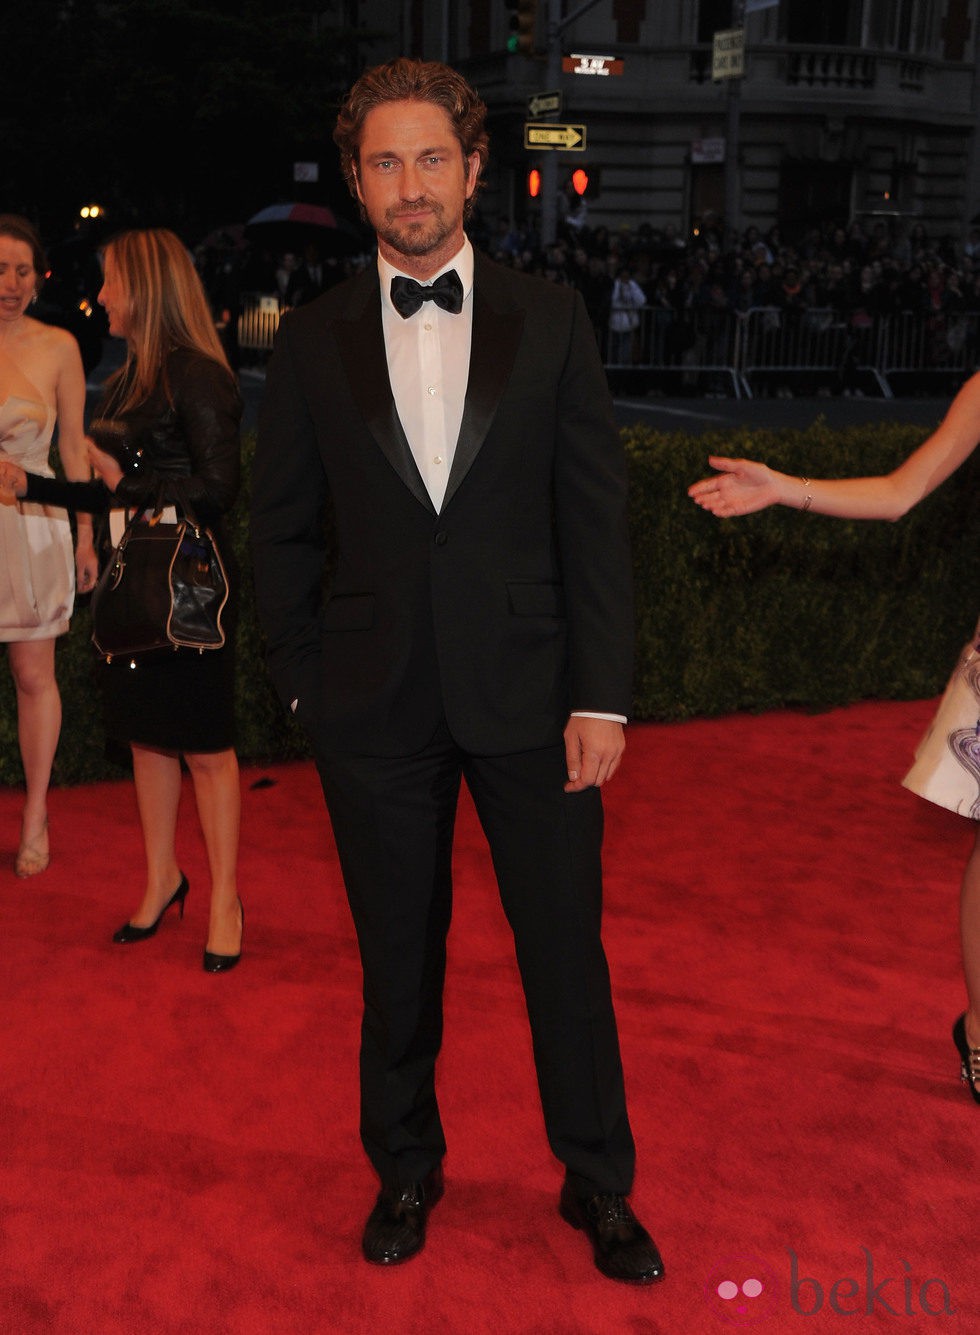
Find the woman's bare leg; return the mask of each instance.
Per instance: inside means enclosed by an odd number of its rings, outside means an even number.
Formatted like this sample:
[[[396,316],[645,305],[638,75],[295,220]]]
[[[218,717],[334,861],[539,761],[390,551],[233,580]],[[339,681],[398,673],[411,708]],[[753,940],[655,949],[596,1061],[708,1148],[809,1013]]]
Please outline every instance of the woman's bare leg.
[[[136,795],[146,855],[146,888],[144,897],[136,913],[130,920],[133,926],[146,927],[153,923],[180,884],[181,873],[176,854],[176,829],[181,790],[181,774],[179,757],[174,753],[133,743],[132,754]]]
[[[241,797],[238,761],[233,749],[212,753],[184,753],[193,780],[199,816],[207,850],[211,875],[211,893],[209,927],[206,949],[215,954],[232,956],[240,952],[243,922],[237,887],[237,863],[239,842]]]
[[[53,762],[60,733],[62,714],[60,697],[54,671],[54,639],[9,643],[8,654],[16,692],[19,743],[26,784],[21,840],[16,866],[19,875],[31,875],[44,870],[48,864],[47,796]]]

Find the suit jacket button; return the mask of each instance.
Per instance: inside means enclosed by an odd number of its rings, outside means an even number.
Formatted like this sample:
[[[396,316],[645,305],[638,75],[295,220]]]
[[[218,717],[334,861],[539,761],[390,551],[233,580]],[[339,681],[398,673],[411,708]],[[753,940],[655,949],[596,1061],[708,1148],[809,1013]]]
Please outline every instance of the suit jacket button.
[[[438,530],[435,535],[435,544],[438,546],[444,546],[448,540],[448,534],[443,530]]]

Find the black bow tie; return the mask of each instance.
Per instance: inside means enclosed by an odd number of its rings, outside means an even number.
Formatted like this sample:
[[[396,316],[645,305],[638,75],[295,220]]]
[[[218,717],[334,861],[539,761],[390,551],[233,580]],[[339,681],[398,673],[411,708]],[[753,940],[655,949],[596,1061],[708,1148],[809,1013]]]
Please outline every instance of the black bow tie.
[[[463,286],[455,269],[441,275],[430,285],[423,285],[410,278],[396,275],[392,278],[390,292],[392,304],[403,318],[407,318],[416,312],[425,300],[432,300],[441,308],[453,314],[461,313],[463,299]]]

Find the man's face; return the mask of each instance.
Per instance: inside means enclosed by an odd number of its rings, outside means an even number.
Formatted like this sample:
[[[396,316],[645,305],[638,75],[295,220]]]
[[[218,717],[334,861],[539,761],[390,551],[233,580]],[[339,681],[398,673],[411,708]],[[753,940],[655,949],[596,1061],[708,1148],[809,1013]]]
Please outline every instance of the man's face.
[[[356,174],[357,194],[379,239],[379,249],[384,258],[399,266],[433,272],[462,246],[464,205],[475,189],[480,157],[475,153],[465,160],[448,114],[434,103],[412,100],[382,104],[368,113],[362,129]],[[423,264],[404,265],[408,257]]]

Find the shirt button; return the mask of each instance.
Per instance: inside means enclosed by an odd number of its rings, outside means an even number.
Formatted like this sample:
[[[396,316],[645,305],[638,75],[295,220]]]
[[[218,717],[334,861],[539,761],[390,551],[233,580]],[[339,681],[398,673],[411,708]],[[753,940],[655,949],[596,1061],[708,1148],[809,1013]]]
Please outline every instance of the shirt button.
[[[448,541],[448,534],[443,530],[438,530],[435,535],[435,544],[440,547],[445,545]]]
[[[435,396],[437,392],[436,387],[430,385],[427,389],[427,393],[431,396]]]
[[[433,460],[434,464],[439,465],[443,464],[443,457],[439,455],[435,455]]]

